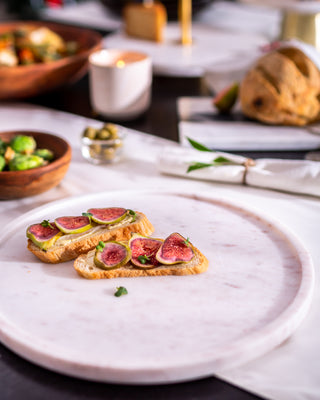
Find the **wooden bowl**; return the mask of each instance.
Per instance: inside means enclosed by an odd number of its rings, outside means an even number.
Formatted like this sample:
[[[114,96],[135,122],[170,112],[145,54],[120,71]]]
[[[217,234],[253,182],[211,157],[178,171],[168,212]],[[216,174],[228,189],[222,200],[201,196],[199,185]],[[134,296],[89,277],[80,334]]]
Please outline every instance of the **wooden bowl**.
[[[26,135],[33,136],[37,143],[37,148],[46,148],[54,152],[55,159],[45,166],[23,171],[0,171],[0,200],[5,200],[16,199],[35,195],[46,191],[56,186],[62,179],[68,170],[71,159],[71,147],[65,140],[57,136],[51,134],[33,131],[7,131],[5,132],[0,132],[0,138],[4,141],[8,142],[12,138],[17,135]]]
[[[35,96],[67,84],[75,82],[85,75],[88,70],[88,55],[102,47],[102,36],[95,32],[87,29],[55,23],[26,21],[19,22],[10,22],[0,24],[0,34],[5,32],[12,31],[22,26],[28,26],[41,27],[45,26],[60,35],[65,41],[76,41],[79,46],[79,51],[77,54],[47,63],[41,63],[30,65],[23,65],[12,67],[0,66],[0,100],[19,99]]]

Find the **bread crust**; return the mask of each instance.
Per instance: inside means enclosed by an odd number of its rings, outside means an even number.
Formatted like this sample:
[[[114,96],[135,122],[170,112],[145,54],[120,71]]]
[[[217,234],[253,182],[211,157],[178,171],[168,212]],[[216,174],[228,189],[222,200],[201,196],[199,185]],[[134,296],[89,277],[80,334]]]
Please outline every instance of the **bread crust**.
[[[141,235],[148,236],[152,234],[154,230],[154,227],[144,214],[140,212],[136,212],[136,220],[126,225],[109,229],[104,232],[99,232],[88,237],[60,246],[54,246],[46,251],[42,250],[38,247],[29,239],[28,240],[27,248],[37,257],[45,263],[59,263],[72,260],[79,256],[81,254],[87,253],[98,245],[99,241],[111,241],[109,240],[119,241],[128,240],[131,236],[132,232],[140,233]]]
[[[302,126],[319,119],[320,115],[320,104],[319,100],[320,90],[320,74],[317,68],[305,54],[296,48],[282,48],[261,57],[245,76],[240,87],[240,102],[243,113],[249,117],[270,124]]]
[[[123,11],[123,16],[125,24],[125,31],[127,35],[143,39],[159,42],[163,42],[163,31],[167,21],[167,15],[166,10],[162,3],[154,3],[150,5],[131,3],[127,3]]]
[[[132,265],[131,262],[119,268],[111,270],[104,270],[95,266],[94,259],[95,249],[86,254],[80,255],[74,262],[74,267],[79,275],[87,279],[108,279],[130,277],[162,276],[171,275],[176,275],[180,276],[185,275],[192,275],[204,272],[208,269],[209,263],[208,259],[195,247],[193,247],[195,254],[194,258],[189,262],[170,265],[162,265],[149,269],[140,269]]]

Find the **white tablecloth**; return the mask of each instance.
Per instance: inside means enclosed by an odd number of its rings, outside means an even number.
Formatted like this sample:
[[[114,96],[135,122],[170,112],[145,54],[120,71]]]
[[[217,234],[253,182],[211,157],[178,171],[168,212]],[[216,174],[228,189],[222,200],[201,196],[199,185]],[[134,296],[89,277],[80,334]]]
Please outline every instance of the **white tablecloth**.
[[[83,128],[89,124],[97,124],[99,127],[101,123],[81,117],[23,104],[0,105],[1,130],[24,129],[49,131],[65,138],[72,144],[73,154],[70,168],[60,185],[43,194],[19,200],[0,202],[1,226],[24,213],[49,202],[73,196],[109,190],[145,189],[188,190],[193,192],[210,191],[214,194],[225,196],[261,211],[279,220],[295,233],[299,237],[311,254],[316,270],[316,284],[314,297],[310,311],[297,331],[284,343],[264,356],[238,368],[217,375],[221,378],[245,389],[271,399],[290,400],[316,400],[320,398],[320,295],[319,286],[320,248],[319,243],[320,221],[320,200],[312,197],[292,195],[278,192],[239,186],[197,181],[159,174],[156,164],[157,154],[162,151],[163,146],[171,145],[169,141],[138,132],[130,132],[126,140],[124,160],[118,164],[99,166],[91,165],[82,158],[80,151],[80,136]]]

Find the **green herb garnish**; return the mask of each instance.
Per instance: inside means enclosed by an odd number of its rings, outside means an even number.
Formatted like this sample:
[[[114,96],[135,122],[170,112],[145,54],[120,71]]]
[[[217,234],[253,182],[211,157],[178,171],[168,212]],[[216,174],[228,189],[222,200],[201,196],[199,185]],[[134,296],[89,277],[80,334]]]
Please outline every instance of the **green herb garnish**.
[[[96,247],[97,250],[101,252],[102,252],[105,246],[105,243],[103,241],[99,241],[99,243]]]
[[[114,296],[119,297],[123,295],[129,294],[128,293],[128,292],[126,288],[122,286],[118,287],[117,286],[117,290],[114,294]]]
[[[130,209],[128,211],[130,216],[131,214],[132,217],[132,221],[133,223],[136,219],[136,212]]]
[[[50,227],[51,229],[55,229],[53,225],[50,225],[52,224],[48,221],[50,220],[43,220],[41,223],[42,226],[45,227]]]
[[[188,246],[190,246],[190,240],[188,236],[186,240],[185,239],[183,243]]]
[[[92,218],[93,214],[89,212],[84,212],[83,211],[82,216],[88,217],[90,222],[91,222],[91,216]]]
[[[141,255],[137,257],[139,258],[138,259],[141,263],[142,264],[146,264],[148,260],[149,261],[150,261],[150,257],[146,255]]]

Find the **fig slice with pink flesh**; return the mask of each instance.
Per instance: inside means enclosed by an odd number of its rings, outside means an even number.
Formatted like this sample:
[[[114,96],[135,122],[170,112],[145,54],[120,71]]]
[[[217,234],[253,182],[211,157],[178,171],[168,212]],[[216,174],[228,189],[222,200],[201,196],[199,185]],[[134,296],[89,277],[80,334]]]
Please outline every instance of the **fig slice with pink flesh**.
[[[195,254],[192,246],[188,239],[186,239],[181,235],[176,232],[168,236],[164,241],[162,245],[159,249],[156,255],[156,259],[162,264],[169,265],[180,263],[190,262],[193,258]]]
[[[94,262],[97,267],[102,269],[109,270],[119,268],[124,265],[130,260],[131,254],[129,246],[121,242],[114,241],[110,241],[105,243],[100,242],[96,249],[94,258]]]
[[[52,247],[55,242],[59,237],[64,234],[56,227],[55,223],[51,223],[47,221],[43,221],[42,223],[30,225],[27,229],[26,236],[37,246],[43,250],[47,250],[48,248]]]
[[[128,210],[124,208],[116,207],[111,207],[107,208],[92,208],[86,211],[90,214],[93,221],[99,224],[114,224],[119,222],[125,218]]]
[[[59,217],[55,219],[55,223],[56,225],[63,233],[68,234],[72,234],[81,233],[86,231],[92,227],[91,221],[89,217],[87,216],[62,216],[64,217]]]
[[[163,242],[163,240],[154,238],[147,237],[134,233],[129,241],[129,245],[131,252],[131,261],[135,266],[140,268],[147,269],[153,268],[159,265],[159,261],[156,258],[156,254]]]

